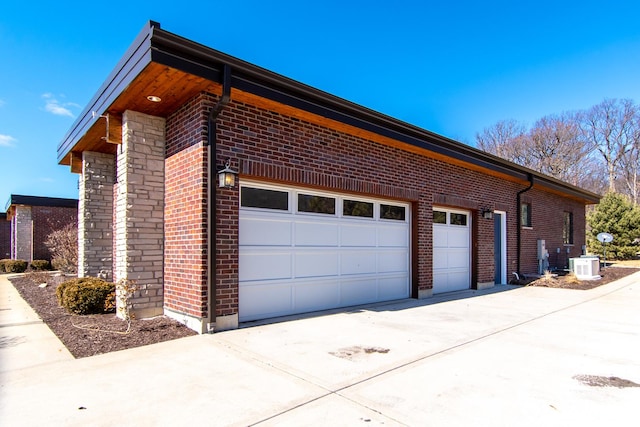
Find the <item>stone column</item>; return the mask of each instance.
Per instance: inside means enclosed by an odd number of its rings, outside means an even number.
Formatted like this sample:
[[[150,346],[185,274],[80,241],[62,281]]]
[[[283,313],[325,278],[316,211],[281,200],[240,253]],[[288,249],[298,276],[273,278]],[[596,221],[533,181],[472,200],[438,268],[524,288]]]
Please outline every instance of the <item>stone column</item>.
[[[164,160],[165,138],[165,119],[127,110],[123,116],[123,141],[119,148],[117,156],[117,182],[115,214],[115,281],[126,280],[133,281],[136,290],[129,300],[129,309],[138,318],[155,316],[163,313],[164,194]],[[122,311],[118,309],[118,315],[122,315]],[[123,303],[118,298],[118,305]]]
[[[113,249],[113,190],[115,170],[115,160],[113,155],[95,152],[82,152],[82,172],[79,182],[78,237],[78,277],[99,277],[109,281],[113,279],[112,265]]]
[[[15,207],[15,214],[12,220],[12,258],[31,262],[33,253],[32,249],[33,245],[33,224],[30,206],[21,206],[19,205]]]

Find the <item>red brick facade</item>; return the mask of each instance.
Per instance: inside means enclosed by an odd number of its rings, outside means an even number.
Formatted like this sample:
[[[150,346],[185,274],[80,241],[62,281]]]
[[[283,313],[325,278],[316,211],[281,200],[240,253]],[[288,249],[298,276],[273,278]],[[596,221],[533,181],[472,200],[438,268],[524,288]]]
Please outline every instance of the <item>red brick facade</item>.
[[[221,166],[228,157],[240,173],[240,180],[247,178],[349,193],[402,200],[412,204],[413,250],[413,295],[432,288],[432,209],[433,205],[467,209],[473,212],[473,263],[472,284],[494,282],[494,222],[481,217],[481,208],[505,211],[507,215],[507,275],[517,270],[517,192],[523,190],[526,186],[441,161],[377,143],[232,100],[218,117],[216,163]],[[209,108],[218,100],[214,95],[200,94],[167,120],[166,194],[165,203],[165,307],[205,318],[207,307],[206,264],[206,150],[204,129]],[[582,203],[537,189],[525,193],[532,206],[532,228],[523,228],[521,238],[521,272],[533,273],[537,271],[537,239],[546,239],[552,266],[556,266],[556,248],[561,248],[560,266],[564,266],[567,246],[571,256],[579,256],[584,240],[584,207]],[[217,189],[216,226],[216,279],[218,316],[238,313],[238,239],[239,189],[231,189]],[[563,211],[573,212],[575,234],[573,246],[562,245]]]
[[[54,231],[59,230],[70,224],[77,225],[78,213],[78,208],[37,206],[32,206],[32,219],[34,224],[33,251],[33,255],[34,259],[38,259],[51,260],[51,253],[44,243],[50,234]]]
[[[9,259],[11,251],[11,222],[7,218],[6,213],[0,213],[0,259]]]
[[[206,127],[205,106],[200,98],[188,103],[167,119],[166,130],[165,193],[165,256],[164,273],[165,285],[164,304],[168,309],[198,317],[205,317],[207,310],[207,210],[207,159],[206,134],[202,132]]]

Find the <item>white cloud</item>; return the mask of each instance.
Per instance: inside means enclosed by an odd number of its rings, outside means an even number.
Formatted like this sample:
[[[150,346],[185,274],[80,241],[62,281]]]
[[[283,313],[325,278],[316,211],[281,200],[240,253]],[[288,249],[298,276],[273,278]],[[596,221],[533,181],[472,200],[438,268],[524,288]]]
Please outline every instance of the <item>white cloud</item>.
[[[41,182],[47,183],[51,183],[55,182],[53,178],[47,177],[43,177],[38,180]]]
[[[11,147],[15,144],[12,144],[17,140],[9,135],[0,134],[0,146],[5,147]]]
[[[70,107],[78,107],[78,105],[74,103],[66,102],[66,103],[58,101],[51,93],[46,93],[41,96],[45,99],[45,111],[49,112],[55,115],[65,116],[75,118],[75,116],[69,108]]]

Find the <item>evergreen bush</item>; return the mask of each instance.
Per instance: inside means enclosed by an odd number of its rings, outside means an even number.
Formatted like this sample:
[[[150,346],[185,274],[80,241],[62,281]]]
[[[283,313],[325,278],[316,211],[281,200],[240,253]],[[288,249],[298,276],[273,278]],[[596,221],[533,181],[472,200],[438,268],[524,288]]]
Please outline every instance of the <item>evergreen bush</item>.
[[[589,226],[588,239],[588,245],[590,252],[600,255],[604,254],[604,245],[597,240],[597,235],[602,232],[611,233],[614,238],[612,242],[606,244],[607,259],[614,259],[621,260],[637,258],[637,253],[640,248],[637,243],[640,238],[640,207],[634,205],[628,197],[617,193],[608,193],[601,200],[594,210],[587,215],[587,221]]]
[[[47,260],[33,260],[30,265],[31,265],[31,269],[41,271],[46,270],[50,270],[51,268],[51,263]]]
[[[98,314],[111,311],[114,305],[113,300],[115,292],[115,284],[96,278],[87,277],[68,280],[59,285],[56,289],[56,295],[59,304],[68,311],[75,314]]]
[[[2,267],[5,273],[21,273],[25,272],[28,266],[28,262],[23,260],[19,260],[5,259],[2,263]]]

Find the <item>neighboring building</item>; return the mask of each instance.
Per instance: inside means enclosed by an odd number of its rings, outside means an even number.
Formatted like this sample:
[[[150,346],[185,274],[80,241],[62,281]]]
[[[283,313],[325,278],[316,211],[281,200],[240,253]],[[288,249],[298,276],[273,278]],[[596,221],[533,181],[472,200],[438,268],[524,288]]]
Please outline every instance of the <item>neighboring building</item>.
[[[9,259],[11,252],[11,223],[7,219],[7,213],[0,213],[0,259]]]
[[[540,238],[552,254],[557,248],[570,256],[580,256],[585,239],[585,205],[598,202],[600,196],[368,109],[162,30],[158,23],[149,22],[58,146],[58,161],[80,175],[79,274],[135,280],[139,288],[131,302],[138,317],[165,313],[199,331],[233,329],[241,322],[276,316],[404,298],[427,298],[433,294],[471,288],[484,288],[509,281],[513,272],[535,273],[538,269],[537,246]],[[240,173],[232,188],[219,187],[216,173],[227,164]]]
[[[69,224],[76,224],[78,212],[78,199],[72,199],[16,195],[11,195],[6,207],[5,222],[9,224],[8,241],[8,245],[5,239],[5,231],[0,231],[0,248],[9,248],[9,254],[6,258],[30,261],[36,260],[51,260],[51,253],[44,243],[49,235],[54,231],[62,228]],[[5,230],[6,225],[2,224],[0,230]]]

